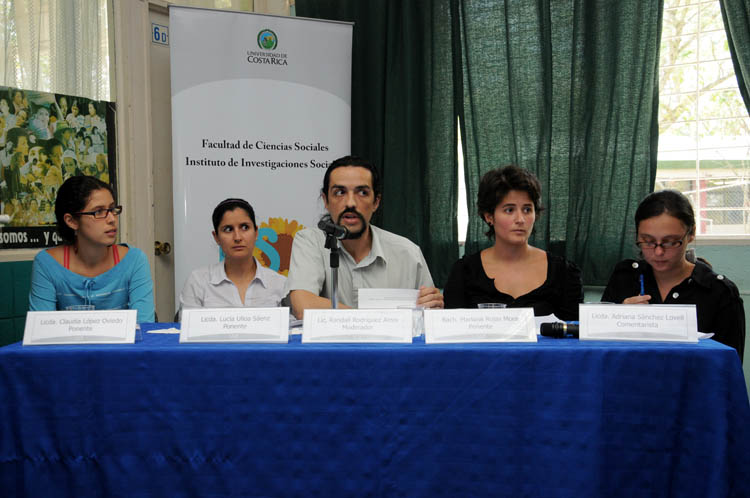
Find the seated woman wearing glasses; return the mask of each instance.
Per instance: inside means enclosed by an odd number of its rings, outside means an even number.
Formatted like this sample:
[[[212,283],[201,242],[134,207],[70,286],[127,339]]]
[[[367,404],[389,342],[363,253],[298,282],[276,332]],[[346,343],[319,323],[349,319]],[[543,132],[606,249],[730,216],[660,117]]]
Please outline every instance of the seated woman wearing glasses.
[[[541,213],[541,186],[535,175],[519,167],[512,165],[490,171],[483,176],[479,184],[477,205],[479,214],[488,226],[487,236],[495,241],[493,246],[471,255],[466,256],[454,264],[444,290],[446,308],[475,308],[481,303],[504,303],[509,307],[534,307],[534,315],[541,316],[552,314],[563,320],[578,320],[578,305],[583,299],[581,272],[575,265],[528,244],[535,222]]]
[[[253,253],[258,234],[254,211],[251,205],[243,199],[231,198],[218,203],[212,214],[213,238],[224,254],[224,260],[205,267],[194,270],[188,278],[180,295],[180,309],[199,308],[252,307],[278,307],[284,295],[285,277],[270,269],[264,267],[253,257]]]
[[[629,304],[696,304],[698,331],[715,334],[714,339],[736,349],[742,359],[744,349],[745,321],[743,303],[736,286],[727,277],[715,273],[708,264],[700,260],[692,261],[686,258],[687,245],[695,239],[695,217],[689,201],[681,192],[670,190],[651,193],[640,203],[635,214],[637,237],[636,244],[641,250],[643,260],[624,260],[616,265],[602,297],[602,301]]]
[[[116,244],[119,217],[123,207],[116,205],[110,186],[93,177],[87,176],[74,176],[65,181],[58,191],[55,206],[58,233],[62,239],[63,245],[39,252],[34,260],[29,298],[29,311],[44,311],[74,309],[136,309],[138,323],[154,321],[153,285],[146,255],[138,249]]]

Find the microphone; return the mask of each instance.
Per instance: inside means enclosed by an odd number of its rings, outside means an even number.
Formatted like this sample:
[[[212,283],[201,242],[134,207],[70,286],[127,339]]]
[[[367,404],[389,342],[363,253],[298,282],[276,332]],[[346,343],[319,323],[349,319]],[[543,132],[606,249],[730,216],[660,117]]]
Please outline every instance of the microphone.
[[[337,239],[342,240],[348,237],[349,233],[346,227],[335,224],[332,219],[329,215],[323,217],[318,223],[318,228],[325,232],[327,235],[335,237]]]
[[[544,336],[556,338],[564,338],[568,337],[579,338],[579,326],[578,322],[555,322],[553,323],[542,323],[540,327],[540,333]]]

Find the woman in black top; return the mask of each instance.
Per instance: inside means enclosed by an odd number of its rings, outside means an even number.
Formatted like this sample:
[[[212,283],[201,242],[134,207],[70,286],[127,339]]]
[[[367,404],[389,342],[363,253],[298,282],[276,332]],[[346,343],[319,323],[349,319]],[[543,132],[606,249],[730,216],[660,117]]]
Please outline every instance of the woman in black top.
[[[688,199],[678,191],[667,190],[649,194],[640,204],[635,214],[637,233],[636,245],[640,248],[643,260],[625,260],[617,264],[602,297],[602,301],[629,304],[696,304],[698,331],[715,334],[714,339],[736,349],[742,359],[744,350],[745,322],[743,303],[736,286],[725,276],[715,273],[709,265],[702,261],[691,261],[686,258],[687,246],[695,237],[695,220],[693,210]]]
[[[554,313],[558,318],[565,320],[576,320],[578,316],[578,306],[583,296],[580,270],[573,264],[528,244],[528,239],[541,212],[541,187],[537,177],[519,167],[511,165],[488,172],[480,181],[477,206],[479,214],[488,226],[487,236],[495,241],[493,246],[471,255],[466,256],[454,264],[444,291],[446,308],[476,308],[479,303],[495,302],[504,303],[511,307],[533,307],[535,315],[540,316]]]

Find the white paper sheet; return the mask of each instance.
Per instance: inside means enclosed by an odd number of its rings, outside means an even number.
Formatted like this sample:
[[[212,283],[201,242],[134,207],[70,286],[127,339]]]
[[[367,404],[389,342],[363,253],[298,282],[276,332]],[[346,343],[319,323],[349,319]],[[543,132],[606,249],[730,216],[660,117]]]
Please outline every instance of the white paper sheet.
[[[180,330],[176,328],[167,328],[165,329],[159,329],[151,330],[147,331],[147,333],[152,334],[179,334]]]
[[[372,288],[361,288],[358,292],[358,309],[395,309],[401,307],[411,307],[415,306],[419,295],[419,290],[413,289],[406,289],[382,288],[378,289]]]

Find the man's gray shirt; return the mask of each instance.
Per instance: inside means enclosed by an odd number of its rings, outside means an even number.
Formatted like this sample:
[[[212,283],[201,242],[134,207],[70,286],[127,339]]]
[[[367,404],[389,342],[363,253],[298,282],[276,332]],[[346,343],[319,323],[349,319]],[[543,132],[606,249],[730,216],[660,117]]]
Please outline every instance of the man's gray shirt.
[[[408,239],[371,225],[372,247],[370,253],[357,264],[354,259],[340,244],[340,264],[338,272],[338,302],[356,308],[358,303],[358,288],[400,288],[417,289],[421,286],[434,287],[429,270],[419,247]],[[325,234],[317,228],[308,228],[297,233],[294,239],[288,277],[285,290],[289,292],[295,290],[305,290],[322,297],[330,299],[332,291],[330,261],[330,250],[325,248]]]

